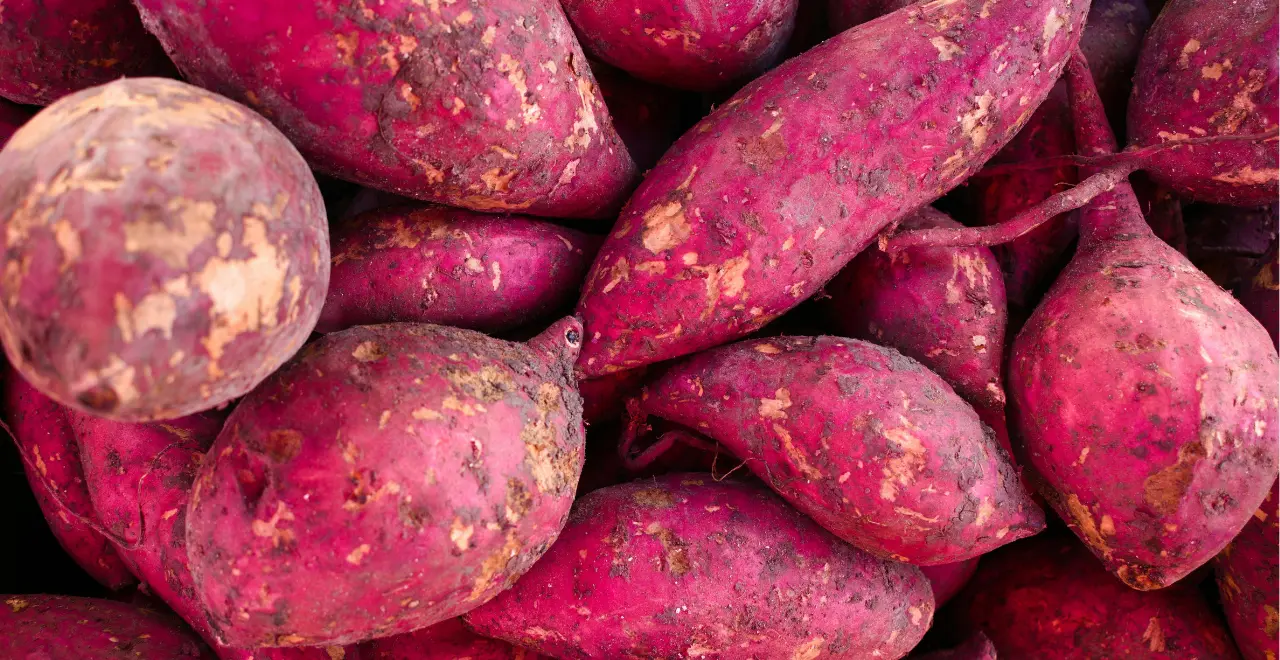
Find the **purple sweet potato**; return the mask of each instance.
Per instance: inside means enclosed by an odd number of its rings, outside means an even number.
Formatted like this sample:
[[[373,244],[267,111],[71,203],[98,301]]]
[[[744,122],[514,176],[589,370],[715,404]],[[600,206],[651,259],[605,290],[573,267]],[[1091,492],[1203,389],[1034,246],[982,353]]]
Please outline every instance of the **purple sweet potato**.
[[[1280,348],[1280,290],[1280,263],[1278,263],[1277,242],[1274,238],[1270,248],[1258,261],[1255,274],[1237,287],[1235,294],[1247,310],[1266,328],[1272,339],[1273,344]]]
[[[1132,88],[1133,76],[1143,44],[1143,39],[1152,22],[1152,15],[1141,0],[1092,0],[1087,24],[1078,46],[1086,57],[1112,127],[1121,136],[1124,132],[1127,106]]]
[[[361,645],[361,660],[539,660],[544,657],[506,642],[483,637],[472,632],[462,625],[461,619],[455,618],[413,632],[371,641]]]
[[[781,54],[794,28],[798,0],[759,0],[751,2],[725,2],[718,0],[674,0],[639,2],[613,2],[609,0],[563,0],[564,10],[587,51],[594,56],[641,79],[675,88],[699,91],[715,91],[751,79],[771,66]]]
[[[1273,133],[1280,122],[1280,57],[1275,46],[1280,36],[1277,3],[1272,0],[1170,0],[1149,30],[1134,77],[1128,112],[1128,134],[1132,146],[1149,146],[1207,136],[1232,136]],[[1265,141],[1231,141],[1153,152],[1144,163],[1152,178],[1185,197],[1199,201],[1249,206],[1273,203],[1280,191],[1277,149],[1274,137]]]
[[[0,657],[28,660],[113,660],[213,658],[194,635],[175,624],[169,616],[123,603],[108,600],[50,595],[10,595],[0,597]]]
[[[52,533],[69,556],[99,583],[112,590],[121,589],[137,581],[108,541],[94,526],[98,524],[82,468],[76,438],[67,416],[68,410],[40,393],[28,384],[7,364],[3,371],[3,415],[13,437],[24,456],[24,468],[29,484]]]
[[[689,102],[691,95],[636,79],[613,67],[597,62],[590,63],[616,129],[640,171],[645,171],[653,167],[686,126],[682,113],[684,105]]]
[[[1078,39],[1089,2],[1057,0],[985,4],[977,0],[935,0],[909,7],[843,33],[790,60],[747,86],[678,140],[635,192],[594,264],[578,308],[588,335],[578,367],[588,377],[677,357],[748,335],[813,294],[885,227],[953,188],[995,153],[1021,127],[1048,92],[1062,61]]]
[[[177,417],[213,407],[248,392],[303,344],[319,314],[329,275],[328,232],[323,204],[313,176],[293,146],[267,122],[240,105],[185,83],[155,78],[126,79],[73,94],[37,114],[13,136],[0,155],[0,216],[3,222],[7,269],[0,283],[0,334],[8,357],[26,379],[51,398],[79,410],[124,421],[142,421]]]
[[[1280,652],[1280,623],[1279,619],[1280,603],[1276,586],[1280,583],[1280,519],[1277,515],[1277,485],[1273,485],[1267,498],[1240,534],[1227,547],[1216,561],[1217,582],[1230,629],[1238,647],[1246,660],[1273,660]]]
[[[539,216],[600,218],[614,215],[629,192],[636,170],[613,126],[585,58],[558,3],[553,0],[503,0],[424,3],[420,0],[322,0],[300,4],[193,0],[135,0],[145,22],[190,81],[256,108],[278,125],[316,168],[334,176],[410,197],[483,211],[518,211]]]
[[[717,481],[709,474],[674,474],[598,490],[583,496],[574,507],[564,532],[544,557],[514,587],[464,617],[465,622],[481,634],[499,638],[565,660],[584,658],[901,658],[920,640],[931,621],[935,605],[926,580],[916,567],[875,558],[839,541],[759,485]]]
[[[1195,265],[1223,288],[1233,291],[1255,274],[1258,261],[1277,237],[1277,221],[1280,216],[1280,204],[1258,207],[1237,207],[1207,204],[1189,204],[1186,208],[1185,219],[1188,236],[1188,256]]]
[[[980,632],[973,635],[957,647],[911,656],[910,660],[997,660],[997,655],[995,646],[985,634]]]
[[[1093,200],[1081,213],[1081,240],[1076,255],[1014,341],[1009,368],[1011,419],[1026,455],[1023,459],[1043,478],[1043,496],[1114,574],[1134,589],[1155,589],[1172,584],[1212,558],[1240,531],[1265,496],[1277,472],[1278,356],[1265,330],[1245,309],[1175,250],[1156,238],[1143,219],[1130,185],[1123,182]],[[1073,57],[1068,66],[1079,143],[1086,156],[1111,153],[1116,146],[1082,57]]]
[[[964,561],[934,566],[925,566],[920,568],[931,584],[936,604],[939,609],[961,591],[977,570],[979,559],[975,557]]]
[[[1181,584],[1159,591],[1145,592],[1129,589],[1104,571],[1071,537],[1046,534],[1008,546],[983,559],[978,571],[964,592],[954,600],[947,614],[966,629],[980,629],[992,640],[1000,658],[1041,658],[1047,660],[1100,660],[1112,658],[1148,658],[1154,660],[1231,660],[1239,658],[1225,627],[1194,586]]]
[[[316,330],[326,333],[354,326],[406,321],[446,325],[496,333],[540,321],[570,308],[601,239],[584,233],[529,218],[490,215],[438,206],[398,207],[381,208],[345,220],[334,229],[332,267],[328,293]]]
[[[581,325],[566,317],[525,345],[502,341],[472,331],[410,323],[358,327],[319,338],[236,406],[198,475],[187,518],[187,545],[196,588],[219,639],[228,645],[249,647],[342,644],[409,632],[456,616],[490,599],[515,581],[550,545],[565,522],[584,460],[581,403],[570,371],[581,341]]]
[[[0,96],[22,104],[48,105],[66,95],[126,76],[172,75],[176,72],[157,41],[143,27],[136,11],[127,0],[6,0],[3,4],[3,17],[0,21],[0,52],[4,53],[4,66],[0,73]]]
[[[675,364],[645,388],[637,412],[672,421],[703,433],[746,462],[748,468],[794,506],[840,538],[875,555],[922,565],[939,565],[968,559],[1044,528],[1043,514],[1024,491],[1009,457],[973,411],[941,378],[894,350],[852,339],[791,337],[750,340],[707,351]]]

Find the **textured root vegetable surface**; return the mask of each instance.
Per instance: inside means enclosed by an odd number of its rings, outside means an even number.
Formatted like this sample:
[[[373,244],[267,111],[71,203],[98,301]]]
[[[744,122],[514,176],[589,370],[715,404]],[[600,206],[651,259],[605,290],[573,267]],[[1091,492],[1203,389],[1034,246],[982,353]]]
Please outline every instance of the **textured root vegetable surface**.
[[[933,590],[936,605],[940,608],[961,591],[977,570],[979,559],[975,558],[949,564],[921,567],[922,572],[929,581]]]
[[[1243,530],[1220,555],[1216,563],[1217,582],[1229,626],[1238,647],[1246,660],[1273,660],[1280,652],[1280,598],[1275,587],[1280,581],[1280,519],[1277,514],[1277,485],[1273,485],[1270,494]]]
[[[616,213],[630,190],[636,169],[613,126],[586,60],[558,3],[553,0],[471,0],[425,3],[420,0],[324,0],[299,4],[193,0],[135,0],[146,24],[189,80],[251,106],[276,123],[316,168],[334,176],[414,198],[483,211],[512,211],[552,217],[607,217]]]
[[[497,333],[523,326],[570,308],[601,239],[531,218],[494,216],[436,206],[415,208],[401,206],[377,209],[345,220],[334,231],[331,279],[326,300],[316,330],[325,333],[353,326],[405,321],[446,325]]]
[[[709,436],[746,462],[747,467],[791,503],[840,538],[875,555],[922,565],[946,564],[967,559],[1044,529],[1044,515],[1023,489],[1008,455],[974,412],[941,378],[896,351],[862,341],[832,337],[754,339],[715,349],[674,364],[645,388],[638,411],[675,422]]]
[[[196,87],[162,78],[126,79],[76,93],[43,110],[15,133],[0,155],[0,203],[6,264],[0,283],[0,334],[10,361],[36,387],[59,402],[89,413],[129,421],[173,418],[214,407],[248,391],[302,346],[319,313],[329,275],[328,232],[321,195],[303,159],[278,131],[248,109]]]
[[[1014,342],[1009,367],[1011,415],[1030,464],[1044,481],[1043,495],[1113,574],[1135,589],[1156,589],[1172,584],[1212,558],[1240,531],[1266,494],[1277,472],[1277,353],[1266,332],[1239,303],[1149,230],[1127,182],[1095,199],[1081,214],[1081,242],[1076,254]],[[1083,62],[1074,59],[1069,69],[1076,106],[1077,137],[1086,156],[1113,151],[1115,146]]]
[[[988,3],[973,0],[934,0],[908,7],[832,38],[750,83],[682,137],[647,176],[631,199],[593,265],[578,308],[588,334],[579,368],[589,377],[680,356],[746,336],[813,294],[886,226],[943,194],[968,177],[1013,136],[1047,94],[1066,55],[1078,39],[1089,2],[1060,0]]]
[[[187,546],[196,590],[222,642],[243,647],[343,644],[408,632],[452,618],[488,600],[514,582],[547,549],[565,522],[584,460],[581,404],[570,370],[581,340],[581,325],[567,317],[527,344],[506,343],[475,332],[422,324],[363,326],[319,338],[236,407],[198,474],[187,516]]]
[[[157,41],[145,30],[129,0],[6,0],[0,27],[0,53],[4,53],[4,67],[0,71],[0,96],[22,104],[47,105],[66,95],[126,76],[169,75],[176,72]]]
[[[50,595],[2,595],[0,599],[0,655],[6,658],[52,660],[136,660],[140,658],[174,660],[189,658],[212,659],[198,639],[169,616],[123,603],[108,600]]]
[[[927,581],[916,567],[877,559],[833,538],[759,485],[715,481],[710,474],[673,474],[593,491],[579,500],[561,537],[525,577],[492,601],[463,617],[474,630],[559,658],[841,658],[901,658],[920,640],[931,621],[934,606]]]

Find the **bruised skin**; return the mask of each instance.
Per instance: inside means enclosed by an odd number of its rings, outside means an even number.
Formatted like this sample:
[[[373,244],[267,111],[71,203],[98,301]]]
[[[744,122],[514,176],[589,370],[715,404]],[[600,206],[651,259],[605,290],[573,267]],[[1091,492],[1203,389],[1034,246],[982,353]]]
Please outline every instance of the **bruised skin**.
[[[1133,146],[1145,146],[1199,137],[1261,134],[1276,128],[1280,118],[1280,88],[1276,79],[1280,72],[1275,45],[1280,36],[1277,4],[1272,0],[1239,0],[1231,2],[1204,2],[1200,0],[1173,0],[1162,10],[1148,34],[1136,71],[1128,113],[1128,137]],[[1247,206],[1273,203],[1280,189],[1276,139],[1264,141],[1239,141],[1157,152],[1144,167],[1158,183],[1171,187],[1177,194],[1199,201]]]
[[[200,641],[169,615],[111,600],[50,595],[0,595],[0,658],[48,658],[52,660],[90,659],[123,660],[127,658],[212,659]]]
[[[77,93],[42,111],[18,131],[0,154],[0,217],[4,218],[5,269],[0,284],[0,334],[10,361],[32,384],[59,402],[89,413],[129,422],[173,418],[214,407],[248,391],[302,346],[319,313],[329,276],[328,233],[322,198],[306,163],[278,131],[246,108],[198,88],[175,81],[147,78],[123,80]]]
[[[581,404],[570,371],[581,340],[581,325],[567,317],[525,345],[496,340],[476,332],[422,324],[361,326],[319,338],[236,407],[198,474],[187,520],[187,545],[196,587],[212,625],[226,644],[245,647],[341,644],[408,632],[456,616],[484,602],[512,584],[551,544],[565,522],[582,467],[584,442]]]
[[[328,174],[401,195],[481,211],[514,211],[544,216],[601,218],[615,214],[630,190],[636,170],[612,124],[586,60],[559,5],[552,0],[424,2],[420,0],[325,0],[305,3],[237,2],[230,0],[135,0],[147,25],[190,81],[252,106],[281,128],[316,168]]]
[[[1044,515],[1023,490],[1010,459],[972,410],[941,378],[893,350],[852,339],[821,337],[749,340],[708,351],[674,365],[646,387],[639,411],[687,426],[721,443],[790,503],[843,540],[879,556],[922,565],[939,565],[971,558],[1044,529]]]
[[[900,10],[837,36],[755,80],[677,141],[633,195],[593,265],[578,308],[589,334],[578,367],[587,378],[676,357],[748,335],[813,294],[887,225],[958,185],[1014,135],[1048,92],[1069,49],[1077,42],[1089,2],[1061,0],[985,3],[978,0],[935,0]]]
[[[725,2],[718,0],[662,0],[647,2],[614,2],[610,0],[566,0],[563,4],[566,13],[582,40],[584,48],[593,55],[642,79],[679,89],[713,91],[753,77],[771,66],[781,54],[794,28],[798,0],[768,0],[748,2]]]
[[[1273,485],[1267,498],[1243,530],[1216,560],[1216,574],[1219,591],[1232,635],[1246,660],[1274,660],[1280,652],[1280,599],[1275,588],[1280,579],[1280,519],[1277,515],[1277,485]]]
[[[126,76],[170,76],[177,74],[157,40],[146,32],[129,0],[5,0],[0,18],[0,53],[4,53],[4,67],[0,69],[0,96],[22,104],[47,105],[66,95]]]
[[[610,658],[901,658],[918,642],[931,623],[934,606],[927,581],[915,566],[880,560],[839,541],[759,485],[716,481],[711,474],[671,474],[593,491],[577,501],[564,532],[541,562],[511,589],[463,617],[475,631],[563,659]]]
[[[437,206],[421,207],[398,206],[378,209],[346,219],[334,231],[332,271],[327,297],[315,330],[326,333],[353,326],[405,321],[446,325],[494,333],[524,326],[569,308],[602,239],[546,222],[511,216],[495,216]]]

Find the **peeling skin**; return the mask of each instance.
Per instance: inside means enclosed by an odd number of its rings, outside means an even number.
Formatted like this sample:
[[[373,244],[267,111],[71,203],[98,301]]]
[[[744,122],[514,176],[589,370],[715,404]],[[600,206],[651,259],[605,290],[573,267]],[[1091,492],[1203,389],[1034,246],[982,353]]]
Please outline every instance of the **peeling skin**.
[[[940,378],[897,352],[854,339],[792,337],[742,342],[712,350],[674,364],[647,385],[635,411],[700,431],[742,460],[751,471],[793,505],[836,536],[868,552],[921,565],[938,565],[964,560],[1039,531],[1044,524],[1043,514],[1023,491],[1012,464],[974,412]]]
[[[466,614],[463,621],[481,635],[507,641],[554,658],[696,657],[813,658],[901,658],[918,642],[932,621],[934,605],[928,582],[916,567],[875,558],[837,540],[759,485],[713,479],[711,475],[671,474],[592,491],[579,499],[557,541],[527,575],[495,599]],[[755,608],[742,616],[723,616],[740,602],[785,603],[784,607]],[[626,621],[626,626],[599,626],[598,621]]]
[[[303,8],[293,5],[262,6],[182,0],[138,0],[138,11],[189,81],[251,106],[281,128],[311,164],[327,174],[398,195],[480,211],[522,210],[533,215],[561,218],[614,218],[631,189],[637,171],[608,114],[585,57],[560,6],[552,0],[477,2],[322,0]]]
[[[321,197],[307,166],[280,133],[242,108],[189,85],[160,79],[130,79],[77,93],[44,110],[18,132],[0,157],[0,172],[23,171],[23,177],[0,177],[5,247],[12,260],[0,287],[0,333],[11,361],[40,389],[65,405],[117,419],[138,421],[175,417],[210,408],[245,393],[301,346],[314,324],[328,280],[328,264],[298,257],[327,249],[327,226]],[[159,171],[146,165],[159,151],[173,162]]]
[[[291,645],[338,645],[413,631],[456,616],[488,600],[514,582],[550,546],[568,513],[583,463],[582,407],[570,370],[583,334],[578,321],[567,317],[525,345],[501,341],[473,331],[416,323],[364,325],[319,338],[239,403],[199,472],[199,487],[186,521],[195,591],[203,602],[224,604],[209,610],[209,622],[230,644],[250,649],[269,642]],[[297,435],[296,441],[278,435],[283,428]]]

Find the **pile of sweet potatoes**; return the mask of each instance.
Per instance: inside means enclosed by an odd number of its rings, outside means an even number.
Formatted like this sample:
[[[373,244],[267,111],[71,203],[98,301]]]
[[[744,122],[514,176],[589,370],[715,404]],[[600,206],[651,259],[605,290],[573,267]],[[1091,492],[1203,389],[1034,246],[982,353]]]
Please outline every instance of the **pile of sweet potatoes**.
[[[13,498],[0,512],[0,655],[13,658],[287,660],[740,659],[1271,658],[1280,653],[1277,488],[1280,483],[1280,266],[1276,228],[1280,175],[1280,14],[1273,0],[631,0],[316,0],[299,4],[221,0],[9,0],[0,2],[0,375],[0,462]]]

